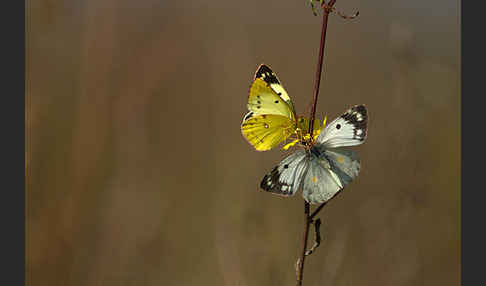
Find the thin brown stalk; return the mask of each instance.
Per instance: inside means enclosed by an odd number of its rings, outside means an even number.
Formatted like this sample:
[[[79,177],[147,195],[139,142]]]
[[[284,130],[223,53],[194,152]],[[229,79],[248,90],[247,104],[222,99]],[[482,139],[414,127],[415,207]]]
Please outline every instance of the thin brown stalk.
[[[305,202],[305,227],[303,237],[302,248],[300,257],[297,261],[297,266],[296,264],[297,272],[297,286],[298,286],[302,285],[303,275],[304,266],[306,254],[308,236],[310,223],[310,207],[309,203]]]
[[[323,203],[311,214],[309,218],[310,218],[311,222],[315,216],[319,213],[326,204],[328,202],[325,202]]]
[[[327,201],[322,203],[319,207],[314,210],[314,211],[310,216],[310,218],[311,222],[312,222],[314,218],[330,200]],[[341,195],[342,190],[340,191],[333,196],[332,199],[333,199],[339,195],[340,193]]]
[[[329,13],[336,1],[334,0],[330,0],[329,3],[323,3],[322,10],[322,23],[320,45],[318,61],[314,88],[314,92],[313,103],[311,112],[310,117],[309,128],[310,134],[312,134],[314,125],[316,108],[319,92],[323,61],[325,43],[328,19]],[[296,267],[297,269],[297,281],[296,285],[301,286],[303,281],[304,273],[304,265],[305,261],[309,228],[310,224],[312,220],[310,213],[310,207],[309,203],[305,202],[304,211],[305,215],[304,220],[305,226],[303,236],[302,248],[299,260],[298,259]],[[324,204],[320,206],[318,210],[322,209]],[[318,213],[314,212],[312,217]]]
[[[315,81],[313,102],[310,116],[309,127],[309,131],[312,133],[313,128],[315,119],[315,115],[319,91],[323,62],[324,51],[325,43],[327,28],[328,18],[330,10],[333,6],[337,0],[331,0],[326,6],[325,2],[322,7],[322,23],[320,45],[319,54],[317,67]]]

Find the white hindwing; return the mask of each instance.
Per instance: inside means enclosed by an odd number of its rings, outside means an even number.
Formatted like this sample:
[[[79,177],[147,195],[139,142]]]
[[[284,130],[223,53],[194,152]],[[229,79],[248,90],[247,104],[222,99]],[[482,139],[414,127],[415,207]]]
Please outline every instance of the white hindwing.
[[[314,149],[311,155],[308,170],[303,179],[303,196],[306,201],[313,204],[326,202],[332,198],[358,175],[360,166],[359,158],[357,157],[356,153],[350,150],[329,150],[321,151]]]

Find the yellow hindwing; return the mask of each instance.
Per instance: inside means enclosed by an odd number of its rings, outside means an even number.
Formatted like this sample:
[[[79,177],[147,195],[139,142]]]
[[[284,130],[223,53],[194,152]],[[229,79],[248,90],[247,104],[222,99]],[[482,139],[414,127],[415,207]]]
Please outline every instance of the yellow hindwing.
[[[242,133],[246,140],[259,151],[264,151],[269,150],[279,145],[279,144],[290,136],[294,134],[296,126],[293,120],[286,116],[271,114],[264,114],[262,115],[254,115],[244,121],[241,126]]]

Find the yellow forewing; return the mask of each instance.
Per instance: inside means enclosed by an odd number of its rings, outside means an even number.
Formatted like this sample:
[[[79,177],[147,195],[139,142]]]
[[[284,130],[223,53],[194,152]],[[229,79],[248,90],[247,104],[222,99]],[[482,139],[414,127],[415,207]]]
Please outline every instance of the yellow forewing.
[[[272,70],[270,67],[264,64],[261,64],[257,70],[254,79],[259,78],[263,80],[269,84],[269,85],[275,92],[278,95],[288,104],[292,111],[293,112],[295,113],[295,111],[291,100],[283,86],[277,76]]]
[[[288,104],[293,112],[295,112],[292,102],[290,98],[287,93],[283,87],[280,83],[270,83],[270,87]]]
[[[272,114],[265,114],[263,115],[255,115],[244,121],[241,127],[242,133],[247,140],[256,150],[261,151],[269,150],[277,146],[295,132],[296,127],[294,121],[285,116]]]
[[[248,109],[254,113],[254,115],[260,115],[264,114],[269,115],[280,115],[286,117],[290,120],[294,120],[294,114],[292,109],[264,80],[260,78],[256,78],[250,87],[250,91],[248,101]]]

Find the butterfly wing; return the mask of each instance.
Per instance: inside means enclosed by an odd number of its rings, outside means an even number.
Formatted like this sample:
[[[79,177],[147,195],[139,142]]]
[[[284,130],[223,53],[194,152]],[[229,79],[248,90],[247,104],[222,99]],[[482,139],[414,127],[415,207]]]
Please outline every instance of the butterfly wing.
[[[289,118],[285,116],[268,114],[259,115],[255,115],[250,111],[245,117],[241,127],[242,133],[246,140],[259,151],[265,151],[273,148],[278,145],[292,134],[295,129],[295,123]]]
[[[360,162],[356,153],[350,150],[337,149],[321,151],[317,148],[311,149],[311,158],[309,162],[308,170],[303,180],[302,189],[303,187],[303,196],[306,201],[313,204],[326,202],[332,198],[348,184],[358,175],[360,167]]]
[[[368,114],[365,105],[358,105],[349,109],[342,115],[333,121],[324,128],[319,135],[316,140],[317,143],[322,145],[327,148],[333,148],[347,146],[352,146],[362,144],[366,138],[367,134],[367,130]]]
[[[301,185],[303,176],[305,175],[308,165],[308,156],[304,150],[298,150],[281,161],[270,173],[266,174],[261,182],[260,186],[263,190],[283,196],[290,196],[294,195]]]
[[[279,96],[288,104],[292,111],[293,112],[295,113],[295,110],[291,100],[283,86],[280,81],[276,75],[271,69],[270,67],[264,64],[261,64],[257,70],[254,78],[256,79],[258,78],[264,80],[272,89]]]
[[[251,86],[248,101],[248,110],[252,112],[256,115],[267,114],[280,115],[285,116],[293,120],[294,120],[295,116],[292,109],[263,79],[259,78],[254,80]]]
[[[360,161],[357,153],[351,150],[339,148],[337,149],[333,149],[325,150],[323,156],[329,161],[331,171],[335,173],[338,178],[340,183],[343,187],[349,183],[358,176],[360,168]]]

